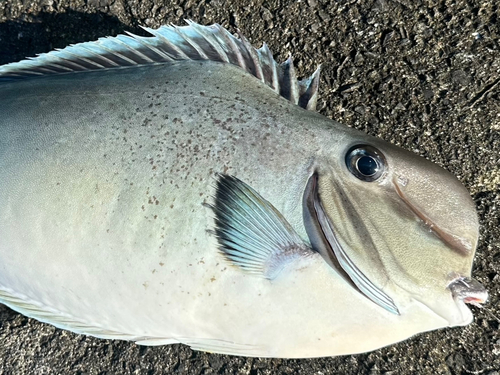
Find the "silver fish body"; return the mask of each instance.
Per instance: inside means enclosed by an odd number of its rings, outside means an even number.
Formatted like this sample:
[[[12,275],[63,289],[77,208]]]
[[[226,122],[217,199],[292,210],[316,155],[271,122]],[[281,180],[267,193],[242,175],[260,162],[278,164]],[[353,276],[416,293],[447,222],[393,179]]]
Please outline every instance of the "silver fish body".
[[[452,175],[426,160],[383,141],[353,130],[284,99],[266,84],[238,66],[206,58],[64,73],[0,82],[0,286],[0,300],[20,312],[65,329],[99,337],[132,340],[145,345],[184,343],[195,349],[239,355],[270,357],[316,357],[364,352],[397,342],[423,331],[471,323],[472,315],[464,302],[485,302],[487,293],[469,277],[479,230],[474,205],[467,191]],[[382,155],[383,173],[376,181],[366,182],[353,175],[347,157],[353,148],[371,146]]]

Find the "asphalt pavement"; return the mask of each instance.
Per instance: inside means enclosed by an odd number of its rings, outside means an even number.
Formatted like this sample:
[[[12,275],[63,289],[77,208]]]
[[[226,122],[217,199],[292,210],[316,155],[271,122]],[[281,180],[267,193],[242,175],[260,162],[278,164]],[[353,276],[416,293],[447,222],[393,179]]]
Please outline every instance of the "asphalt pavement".
[[[238,27],[257,48],[266,41],[278,61],[283,61],[292,53],[300,76],[310,75],[319,63],[323,66],[318,111],[324,115],[413,151],[439,164],[453,173],[466,185],[476,202],[481,223],[481,234],[473,275],[490,291],[490,300],[483,309],[472,307],[476,320],[469,326],[431,332],[371,353],[344,357],[301,360],[256,359],[195,352],[184,346],[142,347],[126,342],[103,340],[77,335],[27,318],[0,306],[0,374],[318,374],[473,374],[500,375],[499,293],[500,285],[500,8],[497,1],[451,0],[432,1],[388,0],[331,1],[327,0],[273,0],[269,1],[189,0],[1,0],[0,5],[0,65],[69,45],[129,31],[146,35],[140,26],[156,27],[169,23],[183,25],[186,18],[204,24],[219,23],[234,32]]]

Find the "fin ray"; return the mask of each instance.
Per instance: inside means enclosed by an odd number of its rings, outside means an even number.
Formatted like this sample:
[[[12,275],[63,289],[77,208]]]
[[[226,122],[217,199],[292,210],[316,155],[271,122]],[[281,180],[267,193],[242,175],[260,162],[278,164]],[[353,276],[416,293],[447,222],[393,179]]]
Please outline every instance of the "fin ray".
[[[264,348],[259,346],[247,344],[240,344],[228,341],[216,339],[206,338],[181,337],[173,339],[165,338],[139,340],[134,343],[145,346],[154,346],[181,343],[190,346],[193,350],[230,355],[255,357],[260,356],[269,356]]]
[[[249,186],[235,177],[226,175],[219,175],[214,205],[211,206],[215,214],[215,228],[214,232],[219,244],[219,249],[226,259],[246,272],[256,274],[268,279],[274,279],[285,265],[298,258],[308,256],[314,253],[302,240],[282,215],[267,201]]]
[[[89,335],[105,339],[136,340],[143,340],[147,338],[136,335],[104,328],[95,323],[91,323],[62,312],[52,307],[45,305],[39,301],[36,301],[22,294],[17,293],[9,288],[0,285],[0,302],[6,305],[16,311],[24,315],[55,326],[58,328],[69,330],[76,333]]]

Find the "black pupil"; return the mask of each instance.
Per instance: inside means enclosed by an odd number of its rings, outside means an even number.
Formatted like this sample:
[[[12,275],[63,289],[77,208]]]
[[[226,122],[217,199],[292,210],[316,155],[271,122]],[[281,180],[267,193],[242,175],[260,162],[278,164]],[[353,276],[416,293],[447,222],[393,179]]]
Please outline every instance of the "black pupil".
[[[358,159],[357,164],[357,168],[360,173],[365,176],[373,176],[378,170],[378,165],[376,161],[372,157],[368,156],[363,156]]]

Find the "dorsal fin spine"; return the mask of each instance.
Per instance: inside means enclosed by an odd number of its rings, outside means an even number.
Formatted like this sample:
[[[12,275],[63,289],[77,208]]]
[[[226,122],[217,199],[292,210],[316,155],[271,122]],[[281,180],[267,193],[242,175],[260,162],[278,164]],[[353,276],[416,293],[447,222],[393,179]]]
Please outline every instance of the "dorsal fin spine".
[[[51,64],[69,72],[75,71],[75,68],[79,69],[83,69],[83,67],[75,62],[67,60],[66,59],[65,64],[60,63],[59,61],[55,62],[52,62]],[[66,65],[70,65],[73,67],[71,68]]]
[[[160,50],[155,46],[151,43],[148,45],[145,41],[144,43],[143,39],[145,37],[137,36],[127,31],[125,32],[128,35],[119,35],[118,37],[122,36],[120,37],[126,38],[127,41],[132,42],[132,41],[136,43],[141,45],[146,51],[148,49],[157,56],[159,57],[155,60],[151,59],[154,61],[162,60],[166,62],[174,61],[173,60],[173,59],[163,51]]]
[[[237,64],[239,66],[245,71],[249,71],[244,58],[241,51],[236,42],[236,39],[225,29],[217,25],[219,28],[223,30],[222,35],[224,39],[231,47],[232,52],[236,55],[237,59]],[[236,62],[232,62],[233,64],[236,63]]]
[[[319,79],[321,70],[321,66],[320,64],[312,76],[306,79],[299,82],[299,86],[303,86],[304,88],[303,92],[300,93],[299,105],[309,110],[315,110],[318,96]]]
[[[277,65],[275,61],[269,48],[266,43],[263,43],[263,45],[258,51],[262,54],[261,56],[266,58],[267,60],[267,65],[270,66],[272,79],[271,80],[271,86],[274,90],[275,92],[279,94],[279,81],[278,76]]]
[[[92,66],[92,65],[95,66],[99,69],[103,69],[108,68],[97,61],[95,61],[85,56],[82,56],[78,54],[72,53],[71,48],[75,46],[71,46],[66,52],[72,55],[76,58],[82,60]],[[81,46],[80,50],[81,52],[85,51],[88,54],[96,55],[83,46]]]
[[[246,37],[238,30],[238,34],[247,52],[251,58],[251,60],[253,63],[254,75],[263,82],[265,82],[263,75],[261,64],[260,64],[257,52],[256,51]]]
[[[197,52],[201,60],[210,60],[206,53],[204,52],[203,48],[200,48],[197,43],[195,43],[194,39],[185,36],[179,29],[179,27],[172,25],[173,28],[179,37],[183,39],[185,42],[187,44]]]
[[[56,59],[52,57],[47,57],[51,64],[53,64],[57,61],[60,64],[65,66],[69,65],[73,67],[74,70],[75,65],[79,71],[83,71],[88,69],[87,68],[76,61],[69,59],[71,58],[64,57],[64,54],[71,54],[67,51],[62,49],[56,49],[57,52],[60,53],[61,57],[60,59]],[[70,67],[67,68],[71,69]]]
[[[40,69],[42,70],[42,71],[46,73],[53,74],[57,72],[55,72],[49,68],[48,67],[44,67]]]
[[[221,48],[220,44],[215,41],[212,33],[208,33],[204,31],[204,30],[201,26],[190,20],[186,20],[187,23],[201,36],[205,39],[212,48],[216,51],[222,62],[229,63],[230,63],[229,59],[226,53],[223,48]]]
[[[172,56],[173,61],[174,60],[189,60],[190,58],[186,55],[182,49],[178,47],[175,43],[171,43],[167,38],[160,33],[155,30],[149,28],[145,28],[145,30],[149,32],[153,35],[154,35],[160,39],[172,50],[177,54],[179,58]]]
[[[115,62],[109,58],[99,53],[94,51],[90,48],[87,46],[82,46],[82,48],[83,48],[91,54],[97,59],[103,61],[105,61],[108,65],[99,64],[104,68],[110,68],[109,64],[112,67],[118,67],[122,65]],[[111,55],[119,57],[121,59],[130,63],[134,63],[127,59],[122,56],[120,52],[117,51],[113,53],[103,45],[99,45],[100,50],[104,50],[109,53],[113,54]],[[99,62],[92,60],[88,60],[91,62]]]
[[[134,41],[132,38],[128,38],[132,40],[127,43],[121,39],[123,38],[127,38],[124,36],[120,36],[120,35],[116,37],[115,42],[118,43],[132,53],[137,55],[138,56],[142,59],[147,61],[149,63],[155,63],[155,61],[139,50],[141,49],[135,48],[131,48],[130,43]]]
[[[123,45],[120,41],[115,38],[109,38],[98,41],[97,46],[101,49],[109,53],[111,56],[116,55],[120,58],[125,61],[131,65],[138,65],[144,62],[139,59],[137,60],[132,57],[138,56],[137,51],[131,50],[126,46],[124,46],[126,50],[125,51],[121,50]],[[131,51],[130,56],[126,54],[127,51]],[[89,45],[85,47],[89,50]],[[91,52],[95,53],[94,51]]]
[[[290,87],[290,100],[293,102],[298,102],[299,98],[299,91],[298,82],[296,74],[292,56],[290,55],[287,61],[288,63],[288,79]]]

